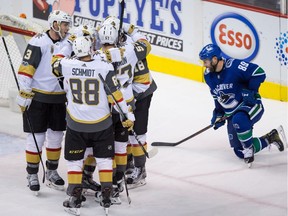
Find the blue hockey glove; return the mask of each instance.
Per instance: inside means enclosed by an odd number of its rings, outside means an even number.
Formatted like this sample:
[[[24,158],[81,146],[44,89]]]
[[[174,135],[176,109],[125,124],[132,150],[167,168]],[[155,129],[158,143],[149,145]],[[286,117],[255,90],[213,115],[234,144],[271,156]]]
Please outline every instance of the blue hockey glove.
[[[254,106],[257,102],[257,95],[258,95],[255,91],[246,89],[243,89],[242,92],[243,101],[246,105],[250,106]]]
[[[214,125],[214,130],[216,130],[225,124],[225,119],[223,120],[220,119],[223,117],[223,114],[219,112],[214,109],[213,114],[211,121],[211,125]]]

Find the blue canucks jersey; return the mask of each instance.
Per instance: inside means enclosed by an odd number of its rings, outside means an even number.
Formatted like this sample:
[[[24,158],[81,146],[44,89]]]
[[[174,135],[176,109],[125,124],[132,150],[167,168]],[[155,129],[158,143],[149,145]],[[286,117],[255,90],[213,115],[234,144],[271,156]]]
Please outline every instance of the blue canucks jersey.
[[[230,116],[238,107],[242,106],[242,100],[243,102],[242,94],[242,90],[245,89],[254,90],[252,91],[258,92],[260,85],[265,80],[266,76],[264,70],[256,64],[243,61],[244,60],[232,59],[228,59],[224,64],[224,66],[221,72],[211,72],[207,68],[204,74],[204,78],[210,89],[210,92],[213,97],[215,103],[215,107],[217,111]],[[259,95],[258,103],[261,103],[261,99]]]

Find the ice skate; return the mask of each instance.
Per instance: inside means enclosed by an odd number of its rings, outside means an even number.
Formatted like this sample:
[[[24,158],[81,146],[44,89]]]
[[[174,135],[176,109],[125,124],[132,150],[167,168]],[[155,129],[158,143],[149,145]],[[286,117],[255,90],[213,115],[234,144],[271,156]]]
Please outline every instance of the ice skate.
[[[254,160],[254,150],[253,146],[252,146],[248,148],[244,148],[244,150],[242,152],[244,156],[244,161],[248,166],[250,169],[252,165],[252,163]]]
[[[119,192],[118,186],[117,185],[113,185],[113,188],[111,196],[111,204],[115,205],[119,205],[121,204],[121,200],[119,196],[120,193]]]
[[[117,181],[117,185],[119,193],[123,192],[124,190],[124,178],[121,179]]]
[[[85,201],[87,199],[80,193],[82,193],[82,189],[80,188],[76,188],[73,190],[73,194],[66,199],[63,203],[64,209],[67,213],[77,216],[81,215],[80,214],[80,211],[81,203]]]
[[[128,157],[126,168],[125,175],[130,175],[132,173],[135,166],[134,165],[133,157],[134,156],[130,155]]]
[[[102,200],[102,191],[96,191],[95,194],[95,201],[99,203],[100,203],[101,207],[102,206],[102,202],[101,204]],[[111,205],[114,204],[117,204],[117,203],[113,203],[112,198],[113,197],[110,197]],[[121,201],[120,199],[120,203],[118,203],[119,204],[121,204]],[[113,191],[112,194],[113,196]],[[116,194],[115,196],[117,196]]]
[[[85,195],[92,195],[94,196],[96,191],[101,191],[101,185],[94,181],[92,175],[87,174],[83,173],[82,182],[83,192],[81,192]]]
[[[135,167],[133,170],[133,171],[129,177],[127,179],[127,185],[128,189],[132,189],[137,187],[144,186],[146,183],[146,179],[145,181],[146,175],[146,171],[145,167]]]
[[[282,125],[277,128],[278,129],[273,129],[272,131],[261,137],[262,138],[264,138],[269,144],[269,148],[272,144],[275,145],[281,153],[282,150],[283,152],[286,144],[287,147],[287,145],[286,137],[284,131]]]
[[[27,187],[28,186],[30,190],[34,192],[35,196],[38,196],[38,193],[40,189],[39,179],[38,178],[38,174],[28,174],[27,177],[28,183]]]
[[[58,190],[64,190],[64,186],[65,182],[64,181],[59,175],[57,171],[58,170],[48,170],[47,168],[46,175],[46,185],[51,188]]]
[[[110,198],[111,196],[111,188],[103,188],[105,189],[101,192],[98,192],[98,190],[95,194],[95,201],[100,203],[101,206],[105,208],[104,209],[106,216],[108,216],[110,206],[114,203],[112,203]]]

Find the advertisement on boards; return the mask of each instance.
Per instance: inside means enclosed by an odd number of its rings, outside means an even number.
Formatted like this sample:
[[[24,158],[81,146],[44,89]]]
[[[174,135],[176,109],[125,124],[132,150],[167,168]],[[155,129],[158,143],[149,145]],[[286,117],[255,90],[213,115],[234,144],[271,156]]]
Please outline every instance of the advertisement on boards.
[[[144,33],[151,44],[167,49],[170,49],[176,51],[183,51],[183,40],[179,37],[182,33],[182,23],[179,14],[181,11],[182,6],[181,1],[162,1],[156,0],[152,1],[140,0],[134,1],[127,1],[127,6],[125,16],[122,22],[129,23],[134,23],[141,29],[147,29],[147,31],[141,31]],[[59,9],[69,13],[71,15],[73,15],[73,26],[76,27],[80,25],[90,25],[95,27],[108,16],[114,16],[119,17],[120,11],[120,4],[118,0],[88,0],[84,1],[78,0],[60,0],[52,2],[48,0],[45,1],[33,0],[33,14],[34,18],[45,19],[46,21],[51,10]],[[149,11],[149,18],[144,12]],[[161,19],[160,16],[166,17],[169,19]],[[165,14],[160,14],[160,12]]]
[[[248,61],[252,61],[263,67],[267,74],[267,81],[280,83],[281,77],[281,64],[284,66],[283,56],[285,55],[283,49],[281,52],[281,44],[285,39],[284,33],[280,33],[281,31],[279,23],[279,17],[263,14],[256,12],[223,5],[207,3],[208,4],[204,4],[204,11],[210,11],[204,14],[204,20],[203,25],[207,25],[210,27],[204,33],[204,40],[208,43],[216,43],[221,49],[223,51],[224,57],[242,59]]]
[[[224,56],[226,58],[234,56],[235,59],[237,55],[237,58],[249,61],[253,60],[257,55],[259,51],[259,37],[256,29],[250,21],[243,16],[239,14],[231,12],[221,14],[213,20],[211,27],[210,33],[212,42],[220,46]]]

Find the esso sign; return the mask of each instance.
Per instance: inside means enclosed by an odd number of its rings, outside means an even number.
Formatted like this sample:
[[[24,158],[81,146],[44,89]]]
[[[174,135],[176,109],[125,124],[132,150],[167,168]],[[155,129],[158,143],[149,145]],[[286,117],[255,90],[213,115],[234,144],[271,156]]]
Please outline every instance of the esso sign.
[[[211,36],[212,42],[220,47],[223,53],[224,57],[229,57],[246,60],[246,61],[250,61],[255,58],[259,50],[259,38],[257,33],[254,27],[247,19],[240,15],[235,13],[226,13],[219,16],[213,21],[210,32]]]

